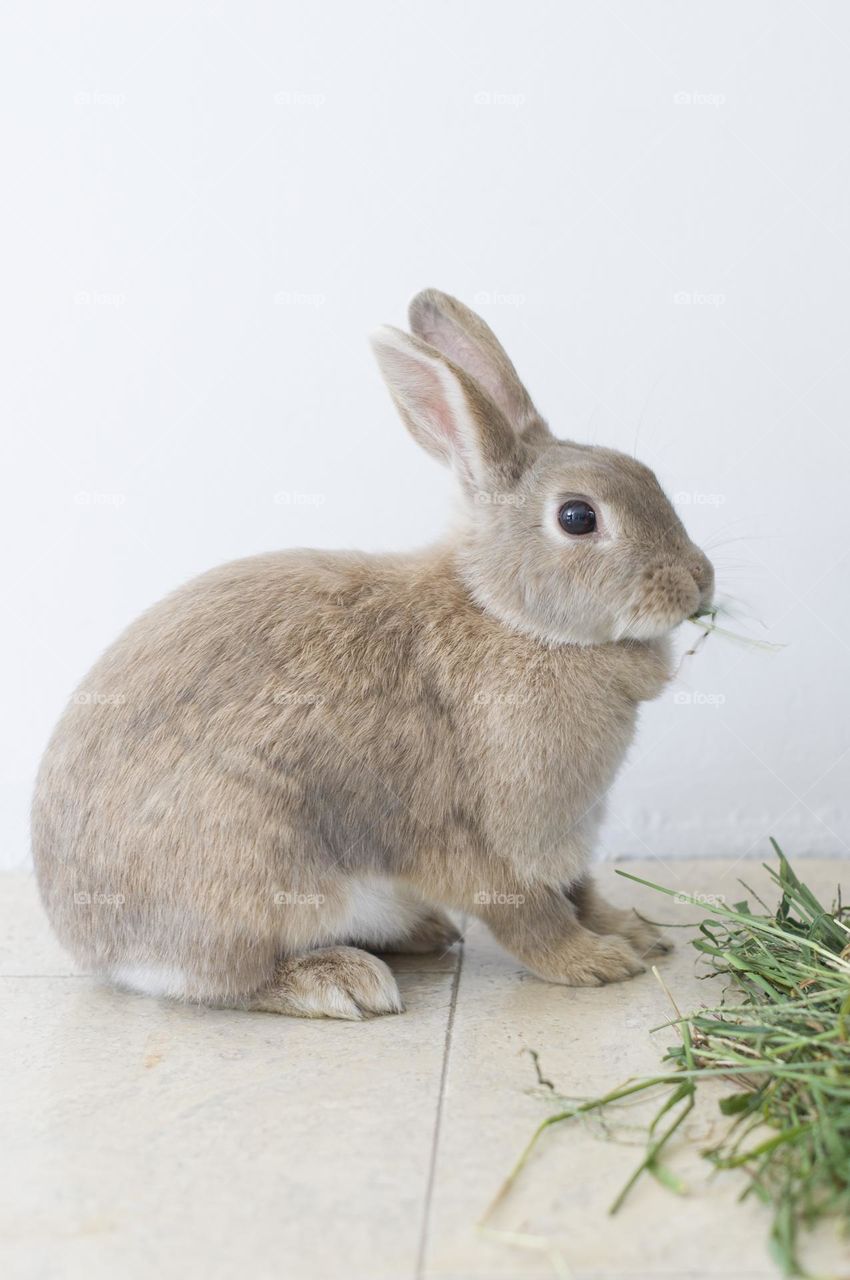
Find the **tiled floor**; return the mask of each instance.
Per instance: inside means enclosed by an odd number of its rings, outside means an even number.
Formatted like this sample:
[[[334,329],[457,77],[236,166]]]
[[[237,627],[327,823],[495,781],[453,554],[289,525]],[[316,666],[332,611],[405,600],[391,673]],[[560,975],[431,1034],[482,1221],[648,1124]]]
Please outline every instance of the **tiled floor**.
[[[672,1032],[648,1033],[670,1015],[669,1001],[652,974],[594,991],[548,987],[525,972],[473,923],[462,953],[395,960],[407,1013],[360,1024],[195,1009],[119,993],[78,974],[51,938],[30,877],[11,873],[0,880],[0,934],[2,1171],[0,1175],[0,1274],[10,1278],[217,1280],[239,1276],[304,1280],[476,1280],[562,1275],[602,1279],[775,1276],[765,1250],[766,1215],[757,1204],[736,1205],[737,1183],[711,1182],[697,1154],[717,1123],[714,1104],[694,1114],[676,1164],[692,1191],[684,1200],[647,1181],[613,1220],[605,1210],[641,1153],[637,1127],[630,1143],[600,1141],[590,1124],[551,1129],[516,1187],[482,1230],[477,1224],[537,1122],[554,1109],[527,1050],[538,1051],[542,1073],[568,1096],[594,1094],[655,1067]],[[628,870],[690,893],[742,894],[736,875],[761,888],[766,877],[755,865],[679,862],[672,866],[629,863]],[[676,931],[677,951],[658,965],[669,989],[683,1008],[706,999],[706,986],[697,982],[686,931]],[[687,921],[696,913],[620,879],[609,864],[599,874],[612,899],[636,904],[656,919]],[[843,870],[839,862],[807,862],[807,881],[829,896]],[[846,1252],[825,1235],[812,1249],[818,1266],[846,1274]]]

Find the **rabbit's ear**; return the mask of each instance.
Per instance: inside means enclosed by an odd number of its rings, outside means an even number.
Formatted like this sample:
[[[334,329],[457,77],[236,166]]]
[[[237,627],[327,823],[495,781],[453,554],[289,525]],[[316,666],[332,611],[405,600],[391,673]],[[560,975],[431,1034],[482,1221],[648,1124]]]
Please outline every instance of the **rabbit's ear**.
[[[525,450],[502,412],[468,373],[454,365],[433,347],[391,326],[384,326],[373,335],[371,341],[382,373],[401,416],[413,436],[427,451],[453,467],[465,488],[471,493],[500,484],[511,486],[519,477],[525,465]]]
[[[486,392],[518,433],[523,434],[527,431],[537,436],[548,432],[506,352],[484,320],[456,299],[437,290],[427,289],[416,295],[409,306],[409,319],[412,332],[445,355],[457,366],[466,371]]]

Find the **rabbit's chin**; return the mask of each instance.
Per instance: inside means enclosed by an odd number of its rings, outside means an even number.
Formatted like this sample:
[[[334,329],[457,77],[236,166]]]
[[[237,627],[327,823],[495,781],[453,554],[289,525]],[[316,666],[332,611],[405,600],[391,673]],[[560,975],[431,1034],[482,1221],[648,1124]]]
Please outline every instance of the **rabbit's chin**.
[[[651,614],[637,617],[633,614],[626,616],[621,622],[612,638],[615,642],[628,639],[642,641],[655,640],[668,635],[690,616],[679,611],[671,612]]]

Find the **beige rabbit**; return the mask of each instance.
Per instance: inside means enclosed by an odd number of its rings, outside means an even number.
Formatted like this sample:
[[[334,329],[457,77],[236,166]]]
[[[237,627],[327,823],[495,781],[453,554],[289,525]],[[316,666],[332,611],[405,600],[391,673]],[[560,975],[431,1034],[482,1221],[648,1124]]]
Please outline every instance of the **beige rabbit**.
[[[638,704],[657,695],[670,675],[667,634],[712,595],[712,565],[689,538],[650,469],[617,451],[557,440],[540,417],[489,326],[456,300],[430,289],[413,299],[409,334],[385,327],[373,339],[378,362],[403,420],[421,446],[454,469],[465,498],[463,524],[442,543],[422,553],[384,555],[298,550],[262,555],[225,565],[187,584],[140,617],[99,660],[65,711],[44,757],[33,803],[33,851],[43,901],[58,936],[80,962],[139,992],[244,1009],[351,1018],[402,1010],[395,978],[374,953],[447,947],[459,936],[445,908],[477,915],[509,951],[542,979],[567,985],[596,985],[640,973],[646,953],[665,946],[652,926],[600,899],[587,872],[606,796],[633,736]]]

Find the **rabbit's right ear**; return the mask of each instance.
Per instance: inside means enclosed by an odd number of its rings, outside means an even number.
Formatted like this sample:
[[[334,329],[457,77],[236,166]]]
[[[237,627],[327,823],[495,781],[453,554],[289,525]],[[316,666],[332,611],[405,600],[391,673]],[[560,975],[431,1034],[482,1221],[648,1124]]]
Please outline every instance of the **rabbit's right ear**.
[[[468,493],[512,485],[518,479],[526,463],[526,451],[502,412],[469,374],[454,365],[428,344],[391,326],[384,326],[373,335],[371,340],[381,371],[400,414],[414,438],[429,452],[452,467]]]
[[[409,318],[413,333],[440,351],[457,366],[465,370],[484,390],[499,408],[517,432],[540,440],[551,439],[545,425],[505,350],[485,321],[457,299],[436,289],[426,289],[416,295],[410,303]]]

